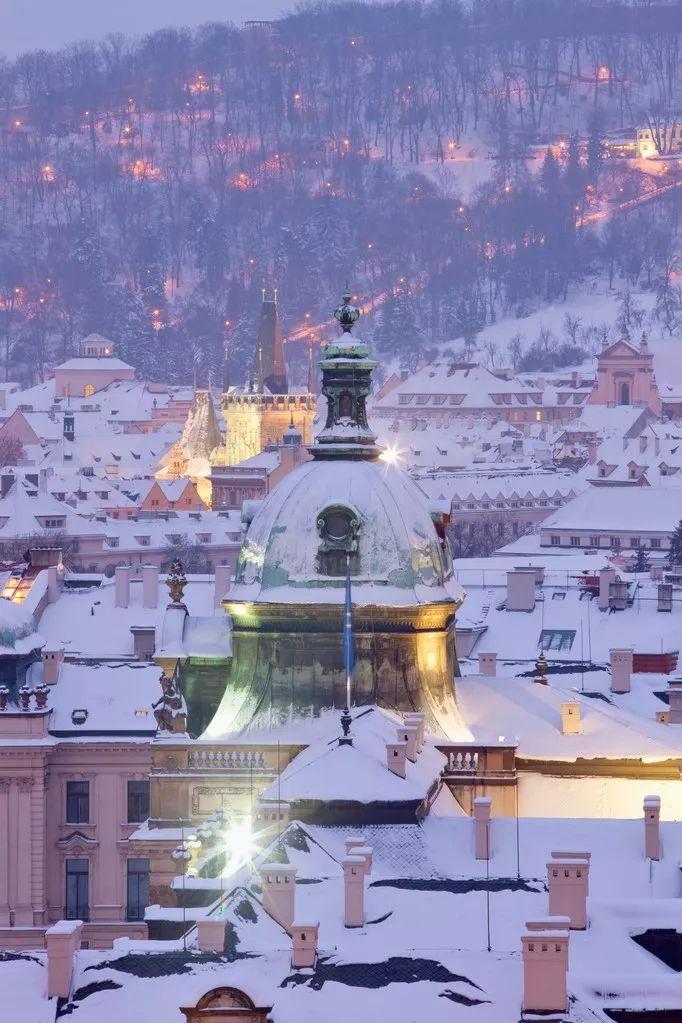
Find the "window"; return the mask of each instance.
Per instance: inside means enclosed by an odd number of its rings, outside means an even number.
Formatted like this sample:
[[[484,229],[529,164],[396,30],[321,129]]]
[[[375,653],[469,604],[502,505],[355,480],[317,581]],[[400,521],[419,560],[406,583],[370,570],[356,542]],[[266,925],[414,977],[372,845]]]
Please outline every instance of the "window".
[[[560,544],[560,536],[556,535],[551,535],[550,538],[550,544],[553,546],[559,546]]]
[[[89,781],[67,781],[66,810],[66,822],[72,824],[85,824],[89,822]]]
[[[630,540],[630,547],[635,548],[639,547],[641,542],[641,538],[639,537],[631,537]]]
[[[542,630],[539,644],[540,648],[546,651],[553,650],[558,651],[571,650],[576,634],[576,630],[561,630],[553,629],[551,630]]]
[[[87,921],[89,917],[89,864],[87,859],[66,859],[66,896],[65,915],[66,919],[80,920]]]
[[[149,858],[132,858],[127,861],[127,920],[144,920],[145,909],[149,901]]]
[[[149,794],[150,788],[148,780],[129,780],[127,784],[127,821],[130,823],[140,823],[146,821],[149,816]]]
[[[84,393],[84,397],[88,397],[92,396],[95,392],[95,386],[91,383],[85,384]]]
[[[661,547],[661,542],[660,538],[652,538],[650,542],[650,545],[652,549],[660,549]]]
[[[589,539],[591,547],[600,547],[600,537],[597,535],[591,535]]]
[[[404,394],[400,394],[399,397],[399,405],[407,405],[411,403],[413,395]]]
[[[611,547],[616,548],[621,547],[621,541],[620,537],[616,536],[611,536],[610,541]]]
[[[575,535],[570,536],[570,545],[575,547],[580,546],[580,537]]]

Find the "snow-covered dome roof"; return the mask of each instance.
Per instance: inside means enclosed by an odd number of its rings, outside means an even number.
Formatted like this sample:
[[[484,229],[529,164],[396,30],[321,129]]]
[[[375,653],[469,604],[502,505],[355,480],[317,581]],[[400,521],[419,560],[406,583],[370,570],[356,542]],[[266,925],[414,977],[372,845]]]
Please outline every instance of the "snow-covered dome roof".
[[[26,609],[6,598],[0,598],[0,654],[5,656],[13,654],[18,656],[27,654],[43,645],[44,641],[37,632],[34,618]]]
[[[260,506],[249,527],[238,563],[236,584],[230,594],[230,600],[263,602],[338,603],[344,602],[344,544],[340,543],[341,567],[331,574],[323,565],[324,555],[343,531],[344,514],[352,530],[352,598],[354,604],[403,605],[461,599],[461,590],[453,580],[450,559],[443,549],[424,497],[415,482],[398,467],[379,460],[314,460],[304,463],[286,476]]]

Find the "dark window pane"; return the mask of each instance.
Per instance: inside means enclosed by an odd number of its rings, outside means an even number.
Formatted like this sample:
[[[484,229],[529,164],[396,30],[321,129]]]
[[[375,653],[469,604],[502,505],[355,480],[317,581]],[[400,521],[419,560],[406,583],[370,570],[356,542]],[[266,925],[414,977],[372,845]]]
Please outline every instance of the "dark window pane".
[[[89,916],[89,864],[87,859],[66,859],[66,900],[65,915],[66,919],[73,919],[88,920]]]
[[[145,909],[149,901],[149,860],[145,858],[133,858],[128,860],[127,867],[127,919],[132,920],[140,920],[144,918]]]
[[[138,823],[146,821],[149,816],[149,780],[129,780],[127,788],[127,818],[128,822]]]
[[[66,823],[80,824],[89,822],[89,781],[67,781],[66,806]]]

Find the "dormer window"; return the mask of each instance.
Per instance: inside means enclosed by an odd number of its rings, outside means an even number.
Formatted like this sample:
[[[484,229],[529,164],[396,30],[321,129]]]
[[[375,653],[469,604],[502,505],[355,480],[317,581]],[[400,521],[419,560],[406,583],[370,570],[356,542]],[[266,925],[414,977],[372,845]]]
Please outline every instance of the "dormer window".
[[[360,525],[357,512],[351,507],[340,505],[334,505],[322,510],[317,519],[317,526],[321,540],[318,552],[318,561],[320,574],[328,576],[344,576],[349,558],[351,573],[357,569],[358,549],[357,537]]]

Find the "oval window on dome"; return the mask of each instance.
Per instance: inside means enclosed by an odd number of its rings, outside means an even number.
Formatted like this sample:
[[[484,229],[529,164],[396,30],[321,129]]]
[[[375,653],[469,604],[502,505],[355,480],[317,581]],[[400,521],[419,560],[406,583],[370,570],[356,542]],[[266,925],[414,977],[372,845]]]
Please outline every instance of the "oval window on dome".
[[[344,575],[348,566],[353,574],[357,568],[358,544],[357,539],[360,524],[357,512],[352,508],[341,505],[335,505],[322,510],[317,517],[317,525],[321,540],[318,555],[319,572],[327,576]]]
[[[336,542],[342,542],[348,539],[351,535],[351,514],[344,510],[331,510],[324,518],[324,529],[329,539]]]

